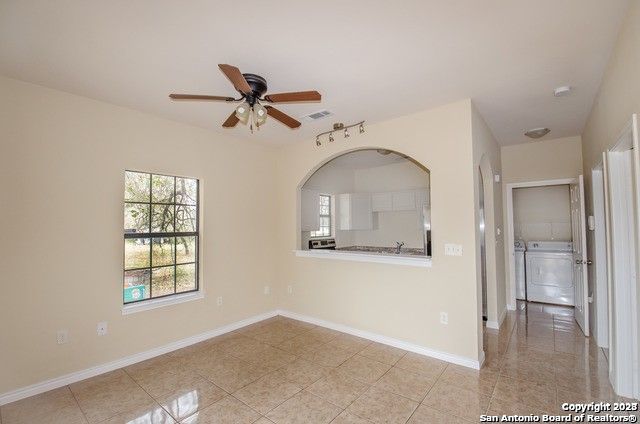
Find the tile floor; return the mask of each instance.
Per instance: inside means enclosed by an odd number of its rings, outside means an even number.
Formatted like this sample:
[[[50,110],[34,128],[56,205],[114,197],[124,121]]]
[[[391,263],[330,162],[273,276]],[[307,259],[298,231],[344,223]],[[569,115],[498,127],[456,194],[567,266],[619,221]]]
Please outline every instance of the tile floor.
[[[616,400],[607,378],[607,363],[603,352],[582,334],[572,318],[572,308],[520,303],[518,311],[509,313],[500,331],[485,330],[484,339],[486,358],[484,369],[477,371],[294,320],[277,317],[175,352],[20,401],[0,407],[0,424],[62,423],[66,424],[85,423],[173,423],[198,424],[221,423],[337,423],[477,423],[480,413],[513,414],[560,413],[559,404],[566,401]]]

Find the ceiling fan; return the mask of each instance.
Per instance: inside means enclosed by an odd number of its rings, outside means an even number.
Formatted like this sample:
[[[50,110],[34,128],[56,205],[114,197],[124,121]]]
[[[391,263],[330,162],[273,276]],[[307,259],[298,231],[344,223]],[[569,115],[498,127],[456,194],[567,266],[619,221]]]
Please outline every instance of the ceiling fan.
[[[290,92],[265,95],[267,88],[266,79],[258,75],[247,73],[243,74],[237,67],[226,64],[218,64],[219,68],[229,79],[241,96],[240,98],[220,96],[182,94],[170,94],[169,97],[174,100],[201,100],[210,101],[241,102],[221,126],[228,128],[236,127],[237,122],[248,123],[253,132],[253,123],[258,128],[265,122],[268,115],[293,129],[298,127],[302,124],[292,117],[269,105],[264,106],[259,102],[276,103],[312,102],[321,100],[321,94],[315,91]]]

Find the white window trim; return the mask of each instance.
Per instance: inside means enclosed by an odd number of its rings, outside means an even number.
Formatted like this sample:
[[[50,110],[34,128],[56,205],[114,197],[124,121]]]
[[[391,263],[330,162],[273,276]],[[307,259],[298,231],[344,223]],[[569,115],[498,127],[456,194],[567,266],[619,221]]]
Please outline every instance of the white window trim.
[[[122,307],[122,315],[127,315],[177,304],[198,300],[204,298],[204,293],[201,288],[199,291],[180,294],[176,294],[171,296],[153,299],[127,304]]]
[[[338,252],[331,250],[325,250],[318,249],[314,250],[293,250],[294,254],[298,257],[316,258],[338,260],[378,263],[423,267],[432,268],[432,262],[431,258],[424,256],[396,256],[371,253]]]

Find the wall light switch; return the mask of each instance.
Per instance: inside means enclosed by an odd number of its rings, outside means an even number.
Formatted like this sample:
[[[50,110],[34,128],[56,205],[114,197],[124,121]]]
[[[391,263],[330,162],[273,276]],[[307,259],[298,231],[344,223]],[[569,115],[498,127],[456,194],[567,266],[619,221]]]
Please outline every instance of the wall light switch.
[[[494,177],[494,181],[495,183],[499,183],[501,179],[500,174],[495,174]]]
[[[217,304],[218,306],[222,306],[223,302],[223,300],[222,296],[218,296],[217,299]]]
[[[290,294],[294,293],[293,292],[293,288],[292,285],[288,285],[287,289],[287,293]]]
[[[68,330],[64,329],[62,330],[58,330],[57,333],[57,344],[64,344],[68,342]]]
[[[99,322],[97,325],[97,333],[99,336],[103,336],[107,334],[108,330],[108,325],[106,321],[104,322]]]
[[[440,315],[440,322],[443,324],[447,325],[448,323],[448,313],[446,312],[441,312]]]
[[[270,293],[270,287],[268,286],[264,286],[264,293],[265,295],[269,295]]]
[[[590,231],[594,231],[595,229],[595,220],[594,216],[588,216],[588,227]]]
[[[445,255],[450,256],[462,256],[463,252],[463,250],[462,245],[454,244],[447,243],[446,245],[445,243]]]

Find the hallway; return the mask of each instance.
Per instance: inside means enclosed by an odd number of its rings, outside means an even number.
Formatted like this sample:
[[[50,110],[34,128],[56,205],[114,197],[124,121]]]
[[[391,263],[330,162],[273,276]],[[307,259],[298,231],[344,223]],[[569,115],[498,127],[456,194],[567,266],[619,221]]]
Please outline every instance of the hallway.
[[[568,414],[560,409],[564,402],[575,403],[628,401],[616,396],[608,380],[608,366],[606,357],[593,339],[585,337],[573,318],[573,308],[568,307],[518,301],[517,310],[508,314],[500,331],[485,329],[484,342],[486,358],[482,373],[489,375],[496,373],[498,378],[489,407],[489,414]]]

